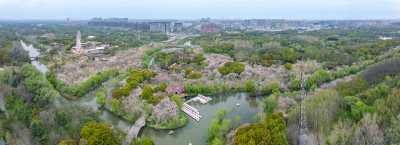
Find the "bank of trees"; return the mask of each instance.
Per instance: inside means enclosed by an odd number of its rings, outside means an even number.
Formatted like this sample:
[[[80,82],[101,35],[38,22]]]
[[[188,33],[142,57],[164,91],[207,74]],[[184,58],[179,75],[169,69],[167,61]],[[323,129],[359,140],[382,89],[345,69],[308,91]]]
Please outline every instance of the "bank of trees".
[[[206,85],[200,82],[194,84],[186,83],[184,87],[185,87],[185,92],[188,93],[189,96],[194,96],[199,94],[206,95],[213,95],[221,93],[223,93],[231,91],[242,91],[242,87],[240,83],[240,88],[228,88],[227,84],[223,83],[218,84]]]
[[[71,96],[81,97],[85,95],[87,93],[93,90],[99,86],[104,82],[108,80],[112,77],[114,77],[118,75],[120,70],[116,69],[110,69],[95,75],[91,77],[77,86],[67,86],[63,83],[65,82],[57,81],[56,76],[54,73],[50,72],[46,72],[46,79],[55,87],[62,92],[67,94]]]
[[[286,127],[286,122],[283,118],[283,113],[278,112],[280,113],[274,114],[273,114],[266,119],[265,121],[252,124],[242,127],[236,132],[235,137],[233,144],[236,145],[246,144],[249,145],[258,145],[279,144],[285,145],[289,144],[289,136],[285,129]]]

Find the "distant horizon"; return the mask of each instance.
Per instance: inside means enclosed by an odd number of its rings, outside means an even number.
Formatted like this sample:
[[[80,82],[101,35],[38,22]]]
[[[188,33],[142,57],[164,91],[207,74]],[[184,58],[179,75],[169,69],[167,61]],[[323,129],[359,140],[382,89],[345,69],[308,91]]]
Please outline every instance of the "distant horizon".
[[[297,20],[362,20],[393,19],[400,19],[400,0],[336,0],[334,1],[328,0],[253,0],[250,2],[246,0],[111,0],[33,0],[0,0],[0,19],[17,20],[62,20],[68,18],[75,20],[87,20],[93,17],[104,17],[106,18],[113,17],[139,19],[155,19],[159,20],[164,19],[194,20],[206,17],[217,19],[274,19]]]

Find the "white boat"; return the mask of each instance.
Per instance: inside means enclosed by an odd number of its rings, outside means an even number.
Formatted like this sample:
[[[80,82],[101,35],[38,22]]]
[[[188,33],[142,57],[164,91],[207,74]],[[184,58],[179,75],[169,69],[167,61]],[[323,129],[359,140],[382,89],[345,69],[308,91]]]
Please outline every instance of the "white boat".
[[[241,105],[238,103],[237,102],[236,107],[239,107]]]
[[[174,131],[172,130],[170,130],[169,134],[168,132],[169,135],[174,134]]]

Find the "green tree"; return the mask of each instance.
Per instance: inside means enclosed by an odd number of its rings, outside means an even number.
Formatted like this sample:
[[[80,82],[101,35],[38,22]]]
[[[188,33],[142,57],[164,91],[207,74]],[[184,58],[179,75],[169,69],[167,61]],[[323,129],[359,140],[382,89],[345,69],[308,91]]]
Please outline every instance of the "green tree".
[[[56,111],[55,113],[55,117],[54,119],[57,125],[64,127],[66,126],[68,122],[68,118],[65,112],[63,111]]]
[[[30,125],[29,129],[30,129],[31,136],[35,139],[37,139],[41,142],[43,142],[46,138],[46,129],[42,121],[40,120],[34,120]]]
[[[81,136],[82,138],[87,140],[89,145],[116,145],[118,144],[117,140],[114,135],[112,130],[105,125],[101,123],[92,122],[88,122],[85,126],[82,127],[81,132]]]
[[[96,95],[97,98],[96,103],[102,105],[106,104],[105,103],[105,96],[103,92],[97,92]]]
[[[268,95],[275,93],[279,93],[280,91],[280,87],[278,83],[276,82],[270,82],[266,84],[262,87],[263,94]]]
[[[119,100],[118,100],[114,98],[114,99],[111,100],[112,109],[115,111],[117,111],[119,108],[120,103]]]
[[[152,97],[153,91],[153,90],[151,86],[150,85],[146,85],[146,87],[145,85],[142,91],[142,96],[141,94],[142,98],[142,99],[146,100],[150,99],[151,95]]]
[[[183,99],[182,99],[177,95],[175,94],[171,96],[170,99],[170,100],[175,102],[178,106],[180,109],[182,107],[183,103]]]
[[[198,79],[202,77],[202,74],[197,72],[192,72],[194,73],[190,73],[187,77],[189,79]]]
[[[254,80],[247,80],[245,83],[245,88],[246,92],[248,92],[251,96],[255,96],[257,92],[258,88],[258,86],[255,82]]]
[[[236,116],[235,122],[236,126],[240,126],[241,122],[241,120],[240,116]]]
[[[285,66],[289,71],[292,67],[292,64],[288,62],[285,64]]]

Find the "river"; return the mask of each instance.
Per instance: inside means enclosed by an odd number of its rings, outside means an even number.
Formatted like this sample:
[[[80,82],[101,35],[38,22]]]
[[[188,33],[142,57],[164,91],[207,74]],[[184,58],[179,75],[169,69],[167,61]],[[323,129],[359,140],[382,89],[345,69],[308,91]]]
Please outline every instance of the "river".
[[[189,117],[189,123],[184,127],[174,130],[175,134],[168,135],[169,130],[158,130],[150,128],[146,126],[140,131],[139,136],[153,139],[156,145],[187,145],[191,143],[194,145],[201,145],[206,144],[207,136],[207,129],[211,120],[217,117],[216,111],[221,108],[226,108],[227,110],[226,119],[231,119],[232,126],[234,126],[236,116],[240,116],[242,123],[252,123],[256,121],[252,118],[258,111],[258,105],[265,97],[250,97],[245,93],[231,93],[229,94],[224,94],[211,96],[213,100],[204,105],[198,102],[191,102],[190,105],[198,109],[202,117],[199,122]],[[103,87],[99,87],[75,101],[68,100],[60,96],[56,100],[55,104],[65,106],[77,104],[91,107],[102,112],[101,118],[107,122],[121,129],[125,129],[130,128],[133,124],[106,110],[96,103],[96,93],[102,90]],[[27,45],[21,41],[23,48],[28,51],[30,56],[33,57],[39,56],[38,51],[31,45]],[[110,95],[112,90],[116,87],[115,79],[111,79],[103,84],[103,86],[107,86],[108,91],[105,95]],[[32,64],[42,72],[49,71],[46,66],[37,61],[32,61]],[[236,107],[239,102],[240,106]]]

